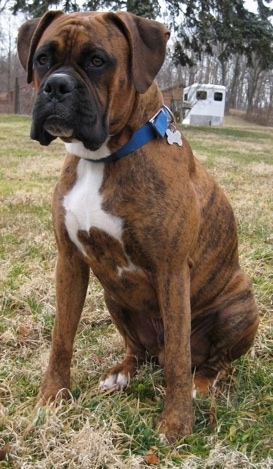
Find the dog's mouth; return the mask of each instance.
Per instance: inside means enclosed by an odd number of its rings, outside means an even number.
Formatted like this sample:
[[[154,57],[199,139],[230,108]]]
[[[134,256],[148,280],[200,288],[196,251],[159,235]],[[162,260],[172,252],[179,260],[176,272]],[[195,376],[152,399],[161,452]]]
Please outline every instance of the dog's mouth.
[[[47,117],[43,125],[44,130],[54,137],[66,138],[71,138],[73,135],[74,131],[60,116],[56,115],[52,115],[48,117]]]
[[[82,142],[85,148],[92,151],[98,150],[108,136],[108,122],[107,113],[102,111],[99,100],[96,97],[95,93],[92,94],[85,84],[70,75],[62,73],[57,73],[50,76],[46,82],[40,88],[33,110],[33,116],[31,130],[30,134],[32,139],[39,141],[41,145],[49,145],[54,139],[59,138],[66,143],[70,143],[75,140]]]

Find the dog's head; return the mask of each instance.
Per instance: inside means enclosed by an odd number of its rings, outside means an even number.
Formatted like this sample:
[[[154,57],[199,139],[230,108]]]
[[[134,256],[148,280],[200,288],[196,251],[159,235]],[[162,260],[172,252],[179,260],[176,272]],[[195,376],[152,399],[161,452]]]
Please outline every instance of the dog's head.
[[[18,52],[20,61],[28,73],[28,82],[33,82],[38,93],[33,112],[33,122],[30,136],[44,145],[48,145],[54,138],[61,137],[65,142],[81,141],[85,148],[94,151],[100,148],[109,135],[114,135],[121,130],[122,123],[126,122],[132,110],[136,93],[145,93],[163,64],[169,32],[164,25],[124,12],[110,13],[101,13],[93,12],[65,14],[60,11],[49,11],[40,19],[29,20],[20,28],[18,38]]]

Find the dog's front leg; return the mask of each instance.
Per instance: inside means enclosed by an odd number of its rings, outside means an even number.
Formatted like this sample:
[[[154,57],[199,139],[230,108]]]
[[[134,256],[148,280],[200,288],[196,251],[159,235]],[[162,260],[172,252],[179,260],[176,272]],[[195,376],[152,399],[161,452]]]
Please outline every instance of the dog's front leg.
[[[170,265],[168,271],[160,277],[158,284],[158,293],[163,321],[164,327],[164,370],[167,387],[163,413],[160,419],[158,427],[159,431],[171,442],[191,433],[193,424],[192,403],[191,349],[190,344],[191,322],[190,299],[190,275],[188,263],[186,261],[179,271],[172,270]]]
[[[85,299],[88,284],[89,274],[89,267],[75,254],[68,256],[63,253],[59,253],[56,270],[56,314],[53,332],[49,364],[43,380],[40,392],[40,399],[44,404],[50,399],[54,399],[61,390],[61,397],[68,397],[68,391],[70,384],[70,369],[74,339]]]

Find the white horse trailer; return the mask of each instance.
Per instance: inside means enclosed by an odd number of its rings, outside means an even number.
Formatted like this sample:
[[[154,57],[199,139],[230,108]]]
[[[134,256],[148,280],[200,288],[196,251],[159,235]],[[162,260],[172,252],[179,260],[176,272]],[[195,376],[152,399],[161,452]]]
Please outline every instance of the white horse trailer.
[[[184,115],[183,124],[187,125],[214,126],[223,126],[226,92],[226,87],[221,85],[205,84],[194,84],[184,89],[183,98],[183,102],[182,106],[184,111]]]

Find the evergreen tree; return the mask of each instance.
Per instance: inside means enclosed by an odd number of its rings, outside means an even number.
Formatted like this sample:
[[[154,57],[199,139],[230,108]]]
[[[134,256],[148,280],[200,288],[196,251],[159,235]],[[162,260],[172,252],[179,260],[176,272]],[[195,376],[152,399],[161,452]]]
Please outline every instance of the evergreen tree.
[[[38,17],[40,16],[50,9],[58,7],[65,12],[70,12],[79,11],[80,9],[97,11],[107,8],[114,11],[124,9],[135,14],[146,17],[150,19],[154,19],[160,14],[160,8],[158,0],[147,0],[140,2],[137,0],[119,0],[115,1],[107,0],[88,0],[83,4],[81,8],[77,2],[73,0],[65,0],[64,4],[61,0],[35,0],[31,1],[27,0],[16,0],[12,9],[13,13],[16,14],[20,12],[28,13],[32,17]]]
[[[244,0],[167,0],[160,4],[158,0],[147,0],[140,2],[136,0],[86,0],[80,9],[95,10],[108,9],[114,11],[121,9],[152,19],[156,18],[160,13],[160,5],[166,7],[169,28],[174,31],[178,39],[174,48],[173,60],[175,65],[192,66],[198,63],[204,53],[216,57],[221,65],[222,75],[222,84],[226,84],[227,70],[229,59],[234,56],[245,56],[249,68],[253,73],[253,79],[249,81],[248,92],[248,109],[251,113],[253,99],[261,71],[273,69],[273,27],[272,22],[273,10],[270,6],[273,0],[257,0],[257,14],[251,12],[246,9]],[[49,0],[15,0],[13,8],[14,14],[21,11],[35,17],[40,16],[49,9],[60,7],[64,11],[69,12],[79,10],[79,4],[74,0]]]

